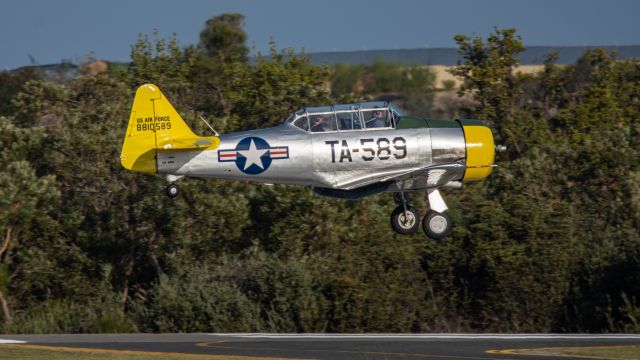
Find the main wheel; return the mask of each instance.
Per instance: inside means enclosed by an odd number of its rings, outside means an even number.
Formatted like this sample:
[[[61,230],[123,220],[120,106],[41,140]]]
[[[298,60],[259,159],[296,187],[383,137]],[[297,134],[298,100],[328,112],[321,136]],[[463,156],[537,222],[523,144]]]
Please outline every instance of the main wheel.
[[[452,221],[450,217],[445,213],[439,213],[432,210],[427,213],[423,219],[422,224],[423,230],[428,237],[432,239],[439,240],[447,236],[451,232],[452,228]]]
[[[166,194],[171,198],[172,198],[176,197],[179,193],[179,189],[177,185],[172,183],[173,184],[169,184],[166,188]]]
[[[419,221],[420,217],[418,212],[415,208],[407,207],[406,213],[403,206],[397,206],[393,211],[390,218],[392,227],[394,231],[400,234],[404,235],[408,235],[415,234],[419,226]]]

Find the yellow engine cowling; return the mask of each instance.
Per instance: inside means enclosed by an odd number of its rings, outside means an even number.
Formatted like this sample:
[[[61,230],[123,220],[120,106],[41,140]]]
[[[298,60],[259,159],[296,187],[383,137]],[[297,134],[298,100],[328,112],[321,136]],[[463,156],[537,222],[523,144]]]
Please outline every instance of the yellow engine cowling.
[[[466,169],[463,181],[475,181],[485,179],[492,171],[494,166],[495,152],[495,147],[492,132],[482,121],[474,120],[457,120],[463,128],[465,138],[466,152]]]

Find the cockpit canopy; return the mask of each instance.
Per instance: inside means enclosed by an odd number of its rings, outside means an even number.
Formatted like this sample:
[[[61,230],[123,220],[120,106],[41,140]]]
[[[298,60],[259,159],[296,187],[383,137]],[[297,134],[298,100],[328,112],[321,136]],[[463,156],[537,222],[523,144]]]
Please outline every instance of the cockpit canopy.
[[[388,102],[379,101],[377,102],[369,102],[316,107],[307,107],[299,110],[291,114],[285,121],[302,130],[314,133],[322,132],[343,131],[355,131],[367,129],[385,129],[394,128],[397,121],[404,113],[392,104]]]

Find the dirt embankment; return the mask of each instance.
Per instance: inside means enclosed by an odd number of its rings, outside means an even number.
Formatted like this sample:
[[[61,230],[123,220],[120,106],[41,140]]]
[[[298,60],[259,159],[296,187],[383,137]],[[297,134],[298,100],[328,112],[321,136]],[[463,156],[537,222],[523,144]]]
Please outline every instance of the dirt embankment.
[[[427,66],[436,76],[436,87],[439,89],[445,89],[458,88],[462,82],[460,78],[454,76],[447,71],[452,67],[441,65]],[[529,74],[533,74],[541,71],[544,69],[544,65],[523,65],[516,67],[516,73]]]

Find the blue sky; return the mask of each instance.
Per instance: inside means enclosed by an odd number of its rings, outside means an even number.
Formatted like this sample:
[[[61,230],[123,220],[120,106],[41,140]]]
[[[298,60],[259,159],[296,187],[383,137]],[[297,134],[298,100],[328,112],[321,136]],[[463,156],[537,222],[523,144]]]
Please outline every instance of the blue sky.
[[[454,47],[453,37],[457,32],[485,36],[495,27],[515,27],[527,45],[640,45],[640,1],[605,1],[493,0],[417,1],[413,0],[371,1],[332,0],[312,1],[275,0],[267,1],[141,0],[56,0],[5,0],[0,3],[0,69],[10,69],[29,64],[29,54],[40,64],[55,63],[65,59],[78,63],[86,53],[105,60],[128,61],[130,48],[139,34],[151,34],[156,28],[164,38],[176,33],[181,45],[196,43],[206,20],[223,12],[240,12],[246,16],[245,28],[249,35],[249,44],[263,52],[268,49],[269,38],[273,37],[279,47],[305,48],[307,52],[438,47]]]

